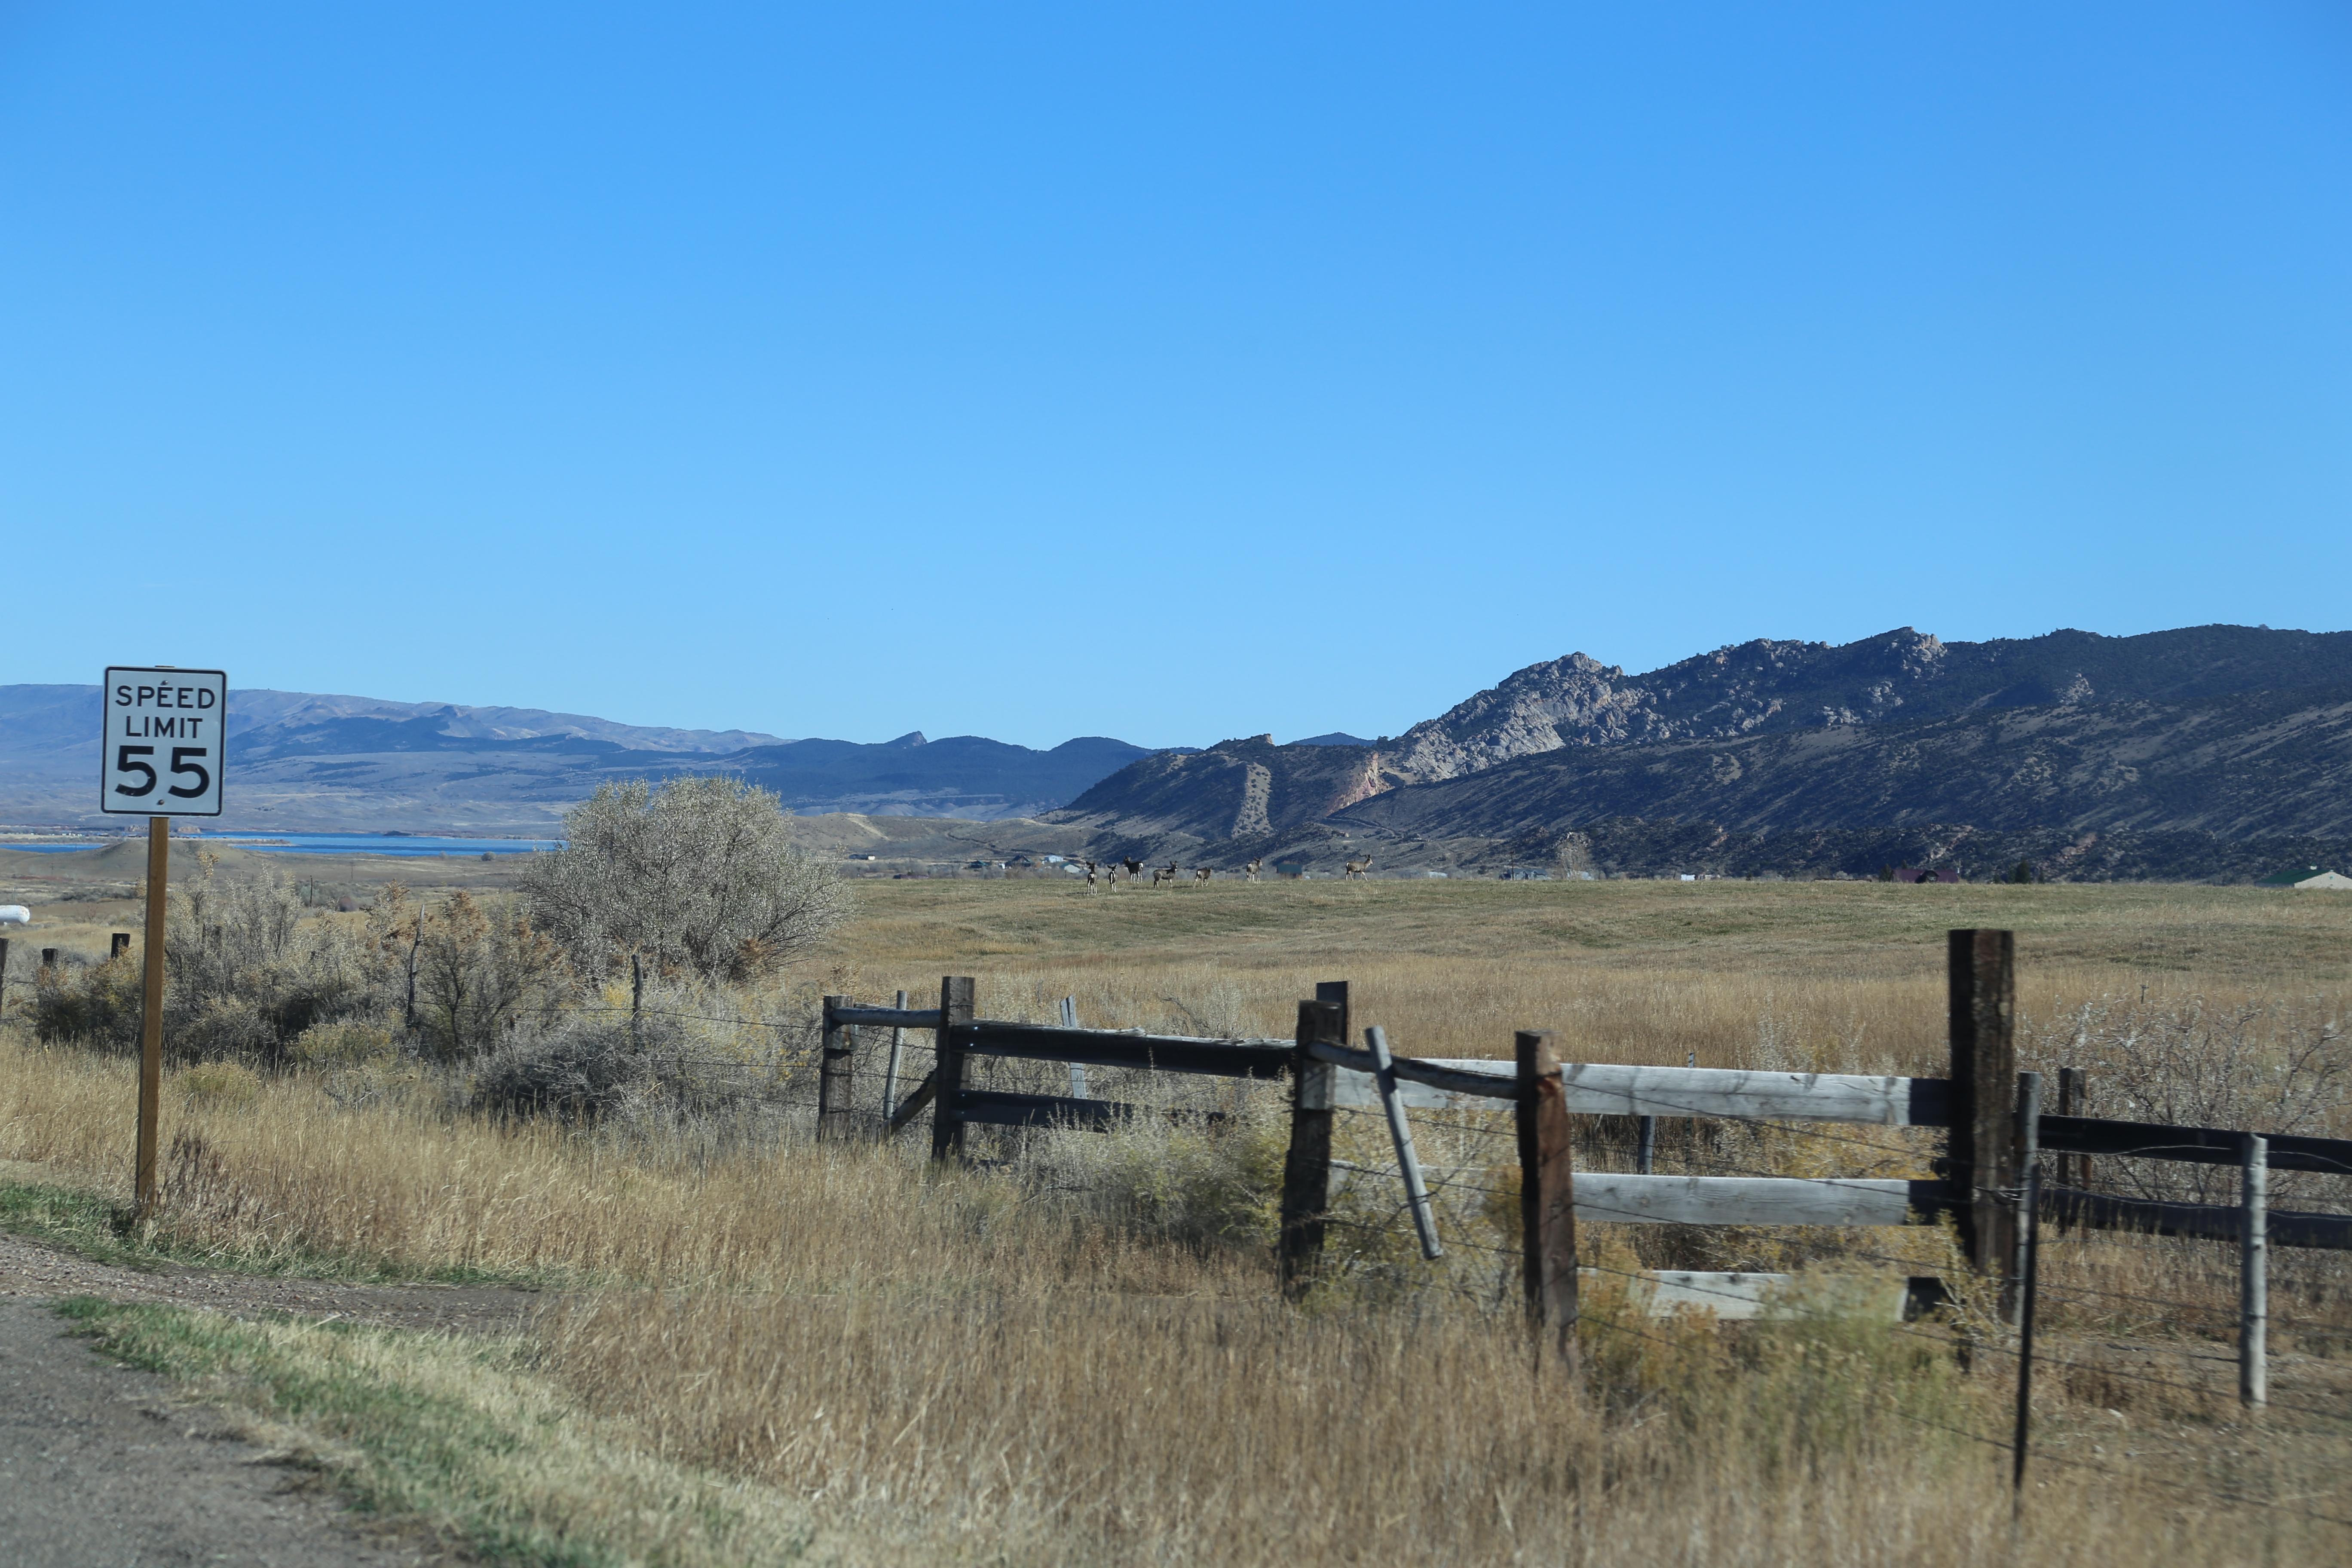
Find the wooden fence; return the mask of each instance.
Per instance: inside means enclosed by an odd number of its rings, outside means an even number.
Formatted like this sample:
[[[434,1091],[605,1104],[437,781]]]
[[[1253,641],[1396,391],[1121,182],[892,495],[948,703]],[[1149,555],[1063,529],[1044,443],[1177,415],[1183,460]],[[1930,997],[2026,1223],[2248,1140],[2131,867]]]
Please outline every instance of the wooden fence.
[[[1331,1218],[1333,1114],[1378,1108],[1389,1122],[1410,1209],[1426,1257],[1442,1252],[1412,1140],[1410,1112],[1492,1103],[1510,1106],[1519,1160],[1523,1289],[1530,1318],[1564,1331],[1576,1317],[1575,1222],[1740,1226],[1888,1226],[1951,1218],[1970,1267],[2003,1281],[2005,1311],[2015,1321],[2032,1220],[2242,1242],[2252,1258],[2273,1245],[2352,1251],[2352,1216],[2263,1209],[2262,1169],[2352,1173],[2352,1141],[2042,1114],[2041,1075],[2015,1070],[2013,936],[2005,931],[1954,931],[1948,946],[1949,1076],[1929,1079],[1562,1062],[1557,1036],[1520,1032],[1511,1062],[1394,1057],[1376,1027],[1357,1047],[1347,984],[1327,983],[1300,1005],[1293,1039],[1212,1039],[1074,1027],[978,1018],[974,979],[944,978],[937,1009],[859,1007],[842,996],[825,997],[818,1127],[826,1138],[854,1133],[849,1069],[856,1028],[889,1027],[894,1037],[885,1126],[895,1133],[929,1107],[934,1157],[961,1158],[969,1126],[1109,1128],[1129,1117],[1170,1111],[1086,1097],[988,1090],[966,1083],[970,1059],[988,1056],[1072,1064],[1075,1088],[1086,1065],[1289,1082],[1292,1100],[1276,1244],[1282,1290],[1297,1300],[1319,1275]],[[1655,1118],[1943,1129],[1945,1148],[1930,1180],[1572,1172],[1573,1117],[1632,1118],[1647,1128]],[[2045,1154],[2073,1173],[2095,1157],[2238,1164],[2251,1173],[2240,1205],[2155,1203],[2042,1183],[2038,1171]],[[934,1033],[934,1070],[894,1105],[899,1040],[908,1028]],[[2080,1077],[2065,1081],[2063,1104],[2079,1105]]]

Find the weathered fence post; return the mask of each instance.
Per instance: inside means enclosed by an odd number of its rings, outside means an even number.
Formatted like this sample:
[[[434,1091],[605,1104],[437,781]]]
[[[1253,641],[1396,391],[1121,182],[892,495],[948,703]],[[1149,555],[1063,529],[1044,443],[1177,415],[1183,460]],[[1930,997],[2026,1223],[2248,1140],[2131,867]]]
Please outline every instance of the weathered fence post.
[[[2086,1073],[2081,1068],[2063,1067],[2058,1070],[2058,1114],[2063,1117],[2084,1117],[2089,1114]],[[2089,1184],[2089,1155],[2076,1153],[2059,1155],[2056,1171],[2059,1185],[2086,1189]]]
[[[1286,1300],[1299,1301],[1310,1288],[1320,1261],[1325,1237],[1325,1215],[1328,1205],[1335,1068],[1310,1058],[1307,1047],[1316,1043],[1345,1045],[1347,1010],[1343,999],[1300,1002],[1296,1034],[1297,1053],[1292,1072],[1293,1103],[1289,1142],[1286,1156],[1279,1219],[1278,1266],[1280,1287]],[[1318,998],[1335,989],[1331,984],[1318,984]],[[1344,998],[1344,982],[1336,988]]]
[[[852,1111],[852,1062],[855,1037],[852,1027],[836,1021],[836,1009],[851,1005],[851,997],[826,994],[823,999],[818,1117],[819,1139],[835,1140],[848,1136]]]
[[[5,1013],[7,982],[7,968],[10,942],[10,939],[0,937],[0,1013]]]
[[[1950,931],[1948,949],[1950,1123],[1945,1161],[1946,1201],[1957,1218],[1960,1246],[1969,1265],[1980,1273],[2010,1271],[2015,1258],[2014,1207],[2004,1191],[2015,1185],[2013,932],[1997,930]]]
[[[1349,981],[1318,983],[1316,986],[1316,1001],[1339,1007],[1338,1032],[1332,1038],[1335,1043],[1345,1045],[1352,1040],[1352,1017]]]
[[[1514,1103],[1521,1172],[1520,1204],[1523,1237],[1523,1275],[1527,1309],[1532,1327],[1554,1330],[1559,1352],[1573,1364],[1579,1307],[1570,1124],[1551,1031],[1516,1033],[1515,1054],[1518,1092]]]
[[[2267,1248],[2266,1180],[2268,1139],[2250,1133],[2245,1139],[2242,1168],[2242,1247],[2240,1384],[2241,1404],[2252,1410],[2266,1406]]]
[[[2004,1292],[2004,1318],[2013,1325],[2020,1321],[2019,1285],[2027,1276],[2026,1258],[2029,1239],[2038,1221],[2031,1207],[2038,1204],[2040,1121],[2042,1076],[2036,1071],[2017,1074],[2013,1167],[2029,1178],[2020,1186],[2015,1223],[2016,1247]]]
[[[957,1100],[964,1086],[965,1053],[954,1044],[954,1028],[971,1023],[975,1015],[976,981],[971,977],[942,977],[940,998],[940,1020],[936,1035],[936,1089],[934,1097],[932,1156],[936,1161],[962,1156],[966,1128],[958,1114]]]

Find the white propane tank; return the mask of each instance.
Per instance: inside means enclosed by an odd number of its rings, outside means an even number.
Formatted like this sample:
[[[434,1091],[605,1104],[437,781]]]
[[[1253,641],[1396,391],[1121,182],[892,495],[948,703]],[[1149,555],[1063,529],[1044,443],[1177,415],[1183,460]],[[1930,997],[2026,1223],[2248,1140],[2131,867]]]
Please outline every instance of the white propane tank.
[[[9,924],[30,925],[30,911],[25,905],[5,905],[0,907],[0,925]]]

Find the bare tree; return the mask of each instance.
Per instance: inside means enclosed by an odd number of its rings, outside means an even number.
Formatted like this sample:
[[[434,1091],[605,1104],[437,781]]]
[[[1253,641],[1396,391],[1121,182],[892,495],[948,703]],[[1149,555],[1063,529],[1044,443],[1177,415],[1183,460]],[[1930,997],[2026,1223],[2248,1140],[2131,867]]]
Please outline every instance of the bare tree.
[[[804,953],[851,913],[850,891],[832,868],[806,856],[790,838],[789,821],[776,795],[733,778],[684,775],[661,782],[608,783],[565,816],[566,848],[536,858],[521,878],[538,924],[564,946],[583,975],[601,976],[630,951],[639,952],[659,971],[739,982],[770,972]]]

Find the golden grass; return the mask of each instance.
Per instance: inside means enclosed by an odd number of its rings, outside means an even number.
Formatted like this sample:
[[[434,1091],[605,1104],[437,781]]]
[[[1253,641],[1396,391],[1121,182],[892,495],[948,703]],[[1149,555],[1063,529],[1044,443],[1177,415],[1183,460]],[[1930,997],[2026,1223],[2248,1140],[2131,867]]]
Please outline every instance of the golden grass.
[[[942,973],[978,976],[982,1015],[1049,1016],[1053,998],[1076,994],[1088,1025],[1193,1028],[1205,999],[1221,998],[1203,1023],[1287,1038],[1297,1003],[1318,980],[1349,979],[1359,1024],[1381,1023],[1400,1052],[1443,1057],[1507,1057],[1514,1029],[1558,1028],[1569,1051],[1596,1060],[1733,1066],[1749,1062],[1764,1019],[1827,1070],[1940,1072],[1944,1051],[1944,931],[1969,925],[2017,931],[2021,1012],[2029,1026],[2101,995],[2203,996],[2224,1005],[2251,997],[2315,997],[2340,1010],[2352,996],[2352,900],[2242,888],[2081,885],[1920,887],[1871,883],[1225,883],[1173,891],[1126,887],[1114,895],[1026,881],[863,882],[864,919],[837,942],[824,987],[886,998],[898,987],[933,999]]]
[[[620,1440],[733,1478],[817,1531],[812,1555],[863,1562],[1528,1562],[1864,1564],[2294,1563],[2343,1557],[2352,1529],[2305,1515],[2352,1516],[2345,1422],[2286,1406],[2345,1409],[2346,1291],[2327,1259],[2280,1251],[2283,1347],[2273,1415],[2246,1424],[2229,1399],[2229,1249],[2116,1237],[2053,1238],[2051,1356],[2039,1395],[2042,1452],[2023,1535],[2012,1545],[2003,1452],[2011,1362],[1989,1342],[1965,1373],[1937,1338],[1832,1322],[1731,1331],[1632,1316],[1600,1276],[1584,1339],[1590,1381],[1540,1376],[1493,1260],[1463,1245],[1434,1291],[1394,1247],[1303,1312],[1277,1306],[1262,1249],[1158,1243],[1107,1209],[998,1173],[935,1173],[909,1149],[792,1144],[771,1155],[716,1155],[454,1116],[426,1086],[339,1106],[313,1077],[166,1094],[167,1131],[197,1135],[219,1162],[165,1222],[231,1256],[345,1254],[410,1270],[515,1270],[578,1284],[545,1331],[542,1369]],[[1317,886],[1085,896],[1019,883],[867,885],[868,917],[804,984],[875,999],[975,973],[985,1015],[1045,1016],[1069,993],[1087,1023],[1279,1035],[1316,979],[1350,979],[1360,1023],[1382,1022],[1403,1050],[1497,1056],[1517,1026],[1570,1030],[1597,1059],[1734,1063],[1801,1055],[1854,1071],[1939,1066],[1943,926],[2009,923],[2020,931],[2029,1022],[2108,991],[2345,999],[2342,906],[2235,889],[1886,889],[1872,885]],[[0,1037],[0,1154],[123,1187],[129,1064],[34,1047]],[[1868,1248],[1933,1263],[1936,1231],[1718,1237],[1802,1263]],[[1629,1268],[1664,1235],[1657,1227],[1591,1227],[1587,1257]],[[1923,1152],[1900,1132],[1843,1156],[1899,1167]],[[1451,1220],[1457,1243],[1500,1241],[1472,1201]]]

